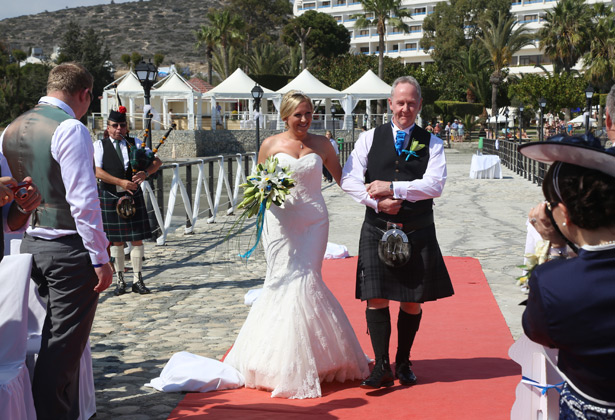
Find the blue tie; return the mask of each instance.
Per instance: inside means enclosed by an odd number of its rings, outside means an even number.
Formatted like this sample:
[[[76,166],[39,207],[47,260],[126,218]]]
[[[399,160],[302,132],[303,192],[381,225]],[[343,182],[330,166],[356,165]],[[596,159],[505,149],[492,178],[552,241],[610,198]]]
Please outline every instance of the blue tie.
[[[404,143],[406,133],[402,130],[399,130],[396,135],[395,148],[399,156],[400,155],[401,155]]]

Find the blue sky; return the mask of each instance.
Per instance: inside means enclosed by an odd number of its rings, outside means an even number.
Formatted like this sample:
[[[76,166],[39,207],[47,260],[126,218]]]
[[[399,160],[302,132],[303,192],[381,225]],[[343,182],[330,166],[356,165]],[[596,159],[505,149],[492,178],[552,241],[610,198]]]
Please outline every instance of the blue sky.
[[[25,1],[3,1],[0,10],[0,20],[7,18],[31,14],[35,14],[43,12],[46,10],[50,12],[66,8],[66,7],[71,8],[83,6],[89,6],[101,4],[110,4],[111,0],[104,1],[98,0],[29,0]],[[114,0],[115,3],[122,3],[135,0]]]

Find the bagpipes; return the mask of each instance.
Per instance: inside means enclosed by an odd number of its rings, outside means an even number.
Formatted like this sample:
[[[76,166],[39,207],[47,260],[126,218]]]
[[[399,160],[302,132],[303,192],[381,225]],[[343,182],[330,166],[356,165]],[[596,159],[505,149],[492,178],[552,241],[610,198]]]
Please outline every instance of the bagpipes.
[[[141,143],[141,147],[133,147],[130,151],[130,163],[134,173],[141,171],[145,171],[152,163],[159,148],[166,140],[172,131],[176,128],[176,124],[172,124],[171,126],[163,136],[158,145],[154,149],[150,150],[145,148],[146,140],[151,132],[148,126],[145,130],[144,138]]]

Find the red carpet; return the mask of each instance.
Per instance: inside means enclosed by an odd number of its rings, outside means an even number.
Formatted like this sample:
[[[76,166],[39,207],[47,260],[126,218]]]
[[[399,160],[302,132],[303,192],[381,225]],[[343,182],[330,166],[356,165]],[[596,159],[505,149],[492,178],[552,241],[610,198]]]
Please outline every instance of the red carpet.
[[[470,258],[446,257],[445,261],[451,275],[456,294],[452,297],[425,304],[422,322],[412,351],[413,369],[420,383],[412,387],[395,386],[372,391],[360,389],[357,382],[323,384],[323,398],[300,400],[272,399],[269,392],[245,389],[189,394],[170,415],[168,419],[358,419],[437,419],[508,420],[515,395],[515,388],[520,379],[520,367],[508,357],[507,352],[513,340],[487,283],[478,260]],[[365,304],[354,298],[354,280],[357,258],[330,260],[324,262],[323,275],[327,284],[343,306],[365,352],[373,357],[364,317]],[[394,326],[390,353],[394,357],[397,341]],[[395,327],[398,305],[392,302],[391,312]]]

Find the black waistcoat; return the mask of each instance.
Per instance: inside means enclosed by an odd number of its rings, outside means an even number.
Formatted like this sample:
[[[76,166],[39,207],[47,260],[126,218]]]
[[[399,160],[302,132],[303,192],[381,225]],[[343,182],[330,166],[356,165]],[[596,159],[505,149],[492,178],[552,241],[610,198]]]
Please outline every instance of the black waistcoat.
[[[103,162],[102,169],[106,172],[115,177],[122,179],[132,179],[132,168],[129,160],[128,168],[124,170],[124,163],[118,155],[112,140],[107,137],[102,140],[103,150]],[[116,193],[116,186],[112,184],[108,184],[102,181],[100,183],[102,188],[113,193]],[[134,138],[126,137],[129,157],[130,156],[131,148],[134,147]]]
[[[408,146],[408,149],[414,140],[418,140],[420,144],[425,144],[424,148],[415,152],[419,157],[411,156],[406,160],[406,153],[398,155],[395,148],[391,123],[381,125],[375,129],[373,143],[368,155],[368,162],[365,177],[365,183],[377,180],[388,181],[411,181],[422,178],[427,168],[429,160],[429,149],[431,134],[417,125],[413,128]],[[391,215],[383,213],[378,213],[370,207],[366,207],[366,221],[373,220],[377,218],[387,221],[402,223],[410,221],[417,216],[433,212],[433,199],[428,199],[415,202],[403,201],[401,209],[397,215]]]

